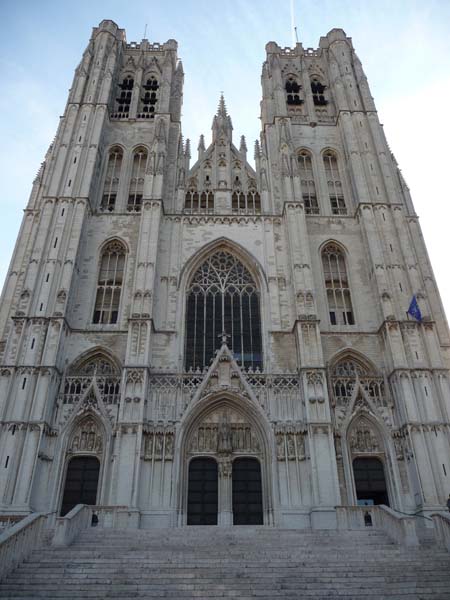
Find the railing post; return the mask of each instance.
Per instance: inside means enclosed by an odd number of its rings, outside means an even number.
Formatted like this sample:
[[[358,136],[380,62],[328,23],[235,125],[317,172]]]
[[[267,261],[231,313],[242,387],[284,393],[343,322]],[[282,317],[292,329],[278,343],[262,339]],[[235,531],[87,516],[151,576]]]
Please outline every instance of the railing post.
[[[379,507],[380,526],[387,534],[392,539],[398,543],[410,547],[416,547],[420,544],[416,529],[416,525],[413,516],[404,515],[399,515],[396,511],[384,505],[380,505]]]
[[[437,513],[430,515],[433,521],[434,527],[434,532],[436,544],[450,552],[450,514],[446,513]]]

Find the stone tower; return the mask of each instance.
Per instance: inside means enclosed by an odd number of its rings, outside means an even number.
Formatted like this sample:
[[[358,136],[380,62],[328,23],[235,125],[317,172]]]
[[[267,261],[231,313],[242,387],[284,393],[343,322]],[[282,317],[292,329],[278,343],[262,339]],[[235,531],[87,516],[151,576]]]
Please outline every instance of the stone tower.
[[[114,513],[123,525],[145,528],[191,524],[262,524],[298,527],[335,527],[337,505],[386,504],[401,511],[426,513],[441,507],[450,486],[450,446],[449,331],[410,195],[387,144],[365,76],[350,39],[339,28],[320,39],[319,49],[283,49],[270,41],[262,71],[261,140],[255,143],[255,168],[248,163],[245,137],[234,146],[232,122],[222,95],[213,123],[210,146],[201,135],[196,163],[191,165],[190,142],[183,142],[180,123],[184,73],[175,42],[127,44],[124,31],[106,19],[95,29],[75,75],[63,117],[34,184],[3,292],[0,314],[0,511],[5,514],[22,514],[35,510],[65,514],[79,502],[98,505],[98,511]],[[407,313],[413,297],[418,311]]]

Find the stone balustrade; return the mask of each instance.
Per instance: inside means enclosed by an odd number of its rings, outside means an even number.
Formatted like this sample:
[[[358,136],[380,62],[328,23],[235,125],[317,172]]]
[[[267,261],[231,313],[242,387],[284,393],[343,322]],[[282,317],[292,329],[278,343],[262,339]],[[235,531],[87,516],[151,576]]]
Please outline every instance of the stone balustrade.
[[[20,515],[4,515],[0,516],[0,533],[2,533],[12,526],[16,524],[23,519],[24,519],[24,515]]]
[[[431,515],[433,520],[434,528],[434,532],[436,543],[450,552],[450,513],[436,513]]]
[[[92,505],[87,505],[79,504],[70,511],[66,516],[57,518],[55,522],[55,531],[52,542],[53,546],[69,546],[83,529],[89,528],[91,526],[97,526],[101,528],[139,528],[140,516],[140,512],[121,505],[114,506]]]
[[[337,528],[343,530],[350,530],[361,529],[367,526],[376,526],[376,518],[378,511],[378,506],[338,506],[336,508],[337,524]]]
[[[384,505],[378,506],[377,524],[391,539],[399,544],[407,546],[419,546],[419,540],[417,535],[415,519],[413,516],[402,515],[390,508]]]
[[[92,517],[92,507],[78,503],[66,516],[57,518],[55,522],[55,531],[52,542],[52,546],[69,546],[82,530],[87,528],[90,525]]]
[[[93,525],[104,528],[139,528],[140,512],[137,510],[132,510],[125,506],[99,506],[90,507],[94,516]]]
[[[20,521],[8,529],[0,535],[0,581],[24,560],[25,560],[32,551],[41,544],[42,538],[42,531],[46,520],[46,516],[40,513],[33,513]]]
[[[382,530],[394,541],[399,544],[406,546],[419,546],[419,540],[417,534],[415,521],[413,516],[403,515],[384,505],[376,506],[342,506],[336,507],[338,529],[361,529],[367,526],[372,526]]]

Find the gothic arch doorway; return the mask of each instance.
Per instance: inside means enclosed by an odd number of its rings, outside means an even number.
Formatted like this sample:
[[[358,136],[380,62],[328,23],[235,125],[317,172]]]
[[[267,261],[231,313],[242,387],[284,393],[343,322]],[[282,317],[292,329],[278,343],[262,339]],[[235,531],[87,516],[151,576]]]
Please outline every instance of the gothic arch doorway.
[[[61,516],[65,515],[78,504],[96,504],[100,466],[100,462],[97,457],[89,456],[78,456],[71,458],[68,464],[63,494],[61,510]]]
[[[271,479],[270,447],[268,441],[270,431],[266,431],[257,407],[252,406],[248,399],[224,396],[216,399],[209,398],[199,402],[184,425],[179,437],[180,450],[179,456],[178,498],[179,525],[211,523],[224,526],[236,524],[264,524],[269,525],[273,523],[273,483]],[[216,521],[208,515],[216,510]],[[213,484],[207,481],[217,481],[217,493]],[[196,516],[196,511],[203,511],[203,516]],[[245,480],[249,477],[253,478],[251,484]],[[233,512],[237,513],[236,519]]]
[[[348,431],[348,448],[354,487],[354,498],[357,504],[364,505],[371,505],[384,504],[389,506],[389,500],[388,483],[385,470],[388,457],[383,437],[379,427],[368,414],[361,413],[355,418]]]
[[[353,460],[353,470],[355,482],[355,489],[358,504],[365,505],[372,505],[384,504],[389,506],[389,502],[386,482],[383,464],[379,458],[375,457],[358,457]]]
[[[99,496],[101,468],[104,464],[105,434],[104,428],[95,415],[89,412],[73,424],[73,428],[68,440],[66,455],[66,467],[61,496],[61,516],[66,514],[79,503],[92,505],[96,504]]]
[[[187,525],[217,525],[218,509],[218,468],[216,460],[206,457],[198,457],[192,459],[189,464],[188,495]]]

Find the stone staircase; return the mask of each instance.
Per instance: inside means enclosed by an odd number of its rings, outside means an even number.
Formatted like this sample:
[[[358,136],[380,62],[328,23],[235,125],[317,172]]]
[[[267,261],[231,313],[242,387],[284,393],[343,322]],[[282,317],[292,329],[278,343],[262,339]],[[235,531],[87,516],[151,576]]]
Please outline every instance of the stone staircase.
[[[411,600],[450,600],[450,554],[429,544],[413,549],[407,549],[391,542],[381,531],[370,528],[353,531],[327,531],[287,530],[262,527],[247,527],[221,528],[208,526],[153,530],[129,530],[93,528],[85,530],[71,546],[59,548],[43,547],[36,551],[0,584],[0,599],[81,599],[94,598],[137,599],[141,598],[194,599],[236,598],[241,600],[258,598],[277,599],[325,599],[382,600],[386,599]]]

